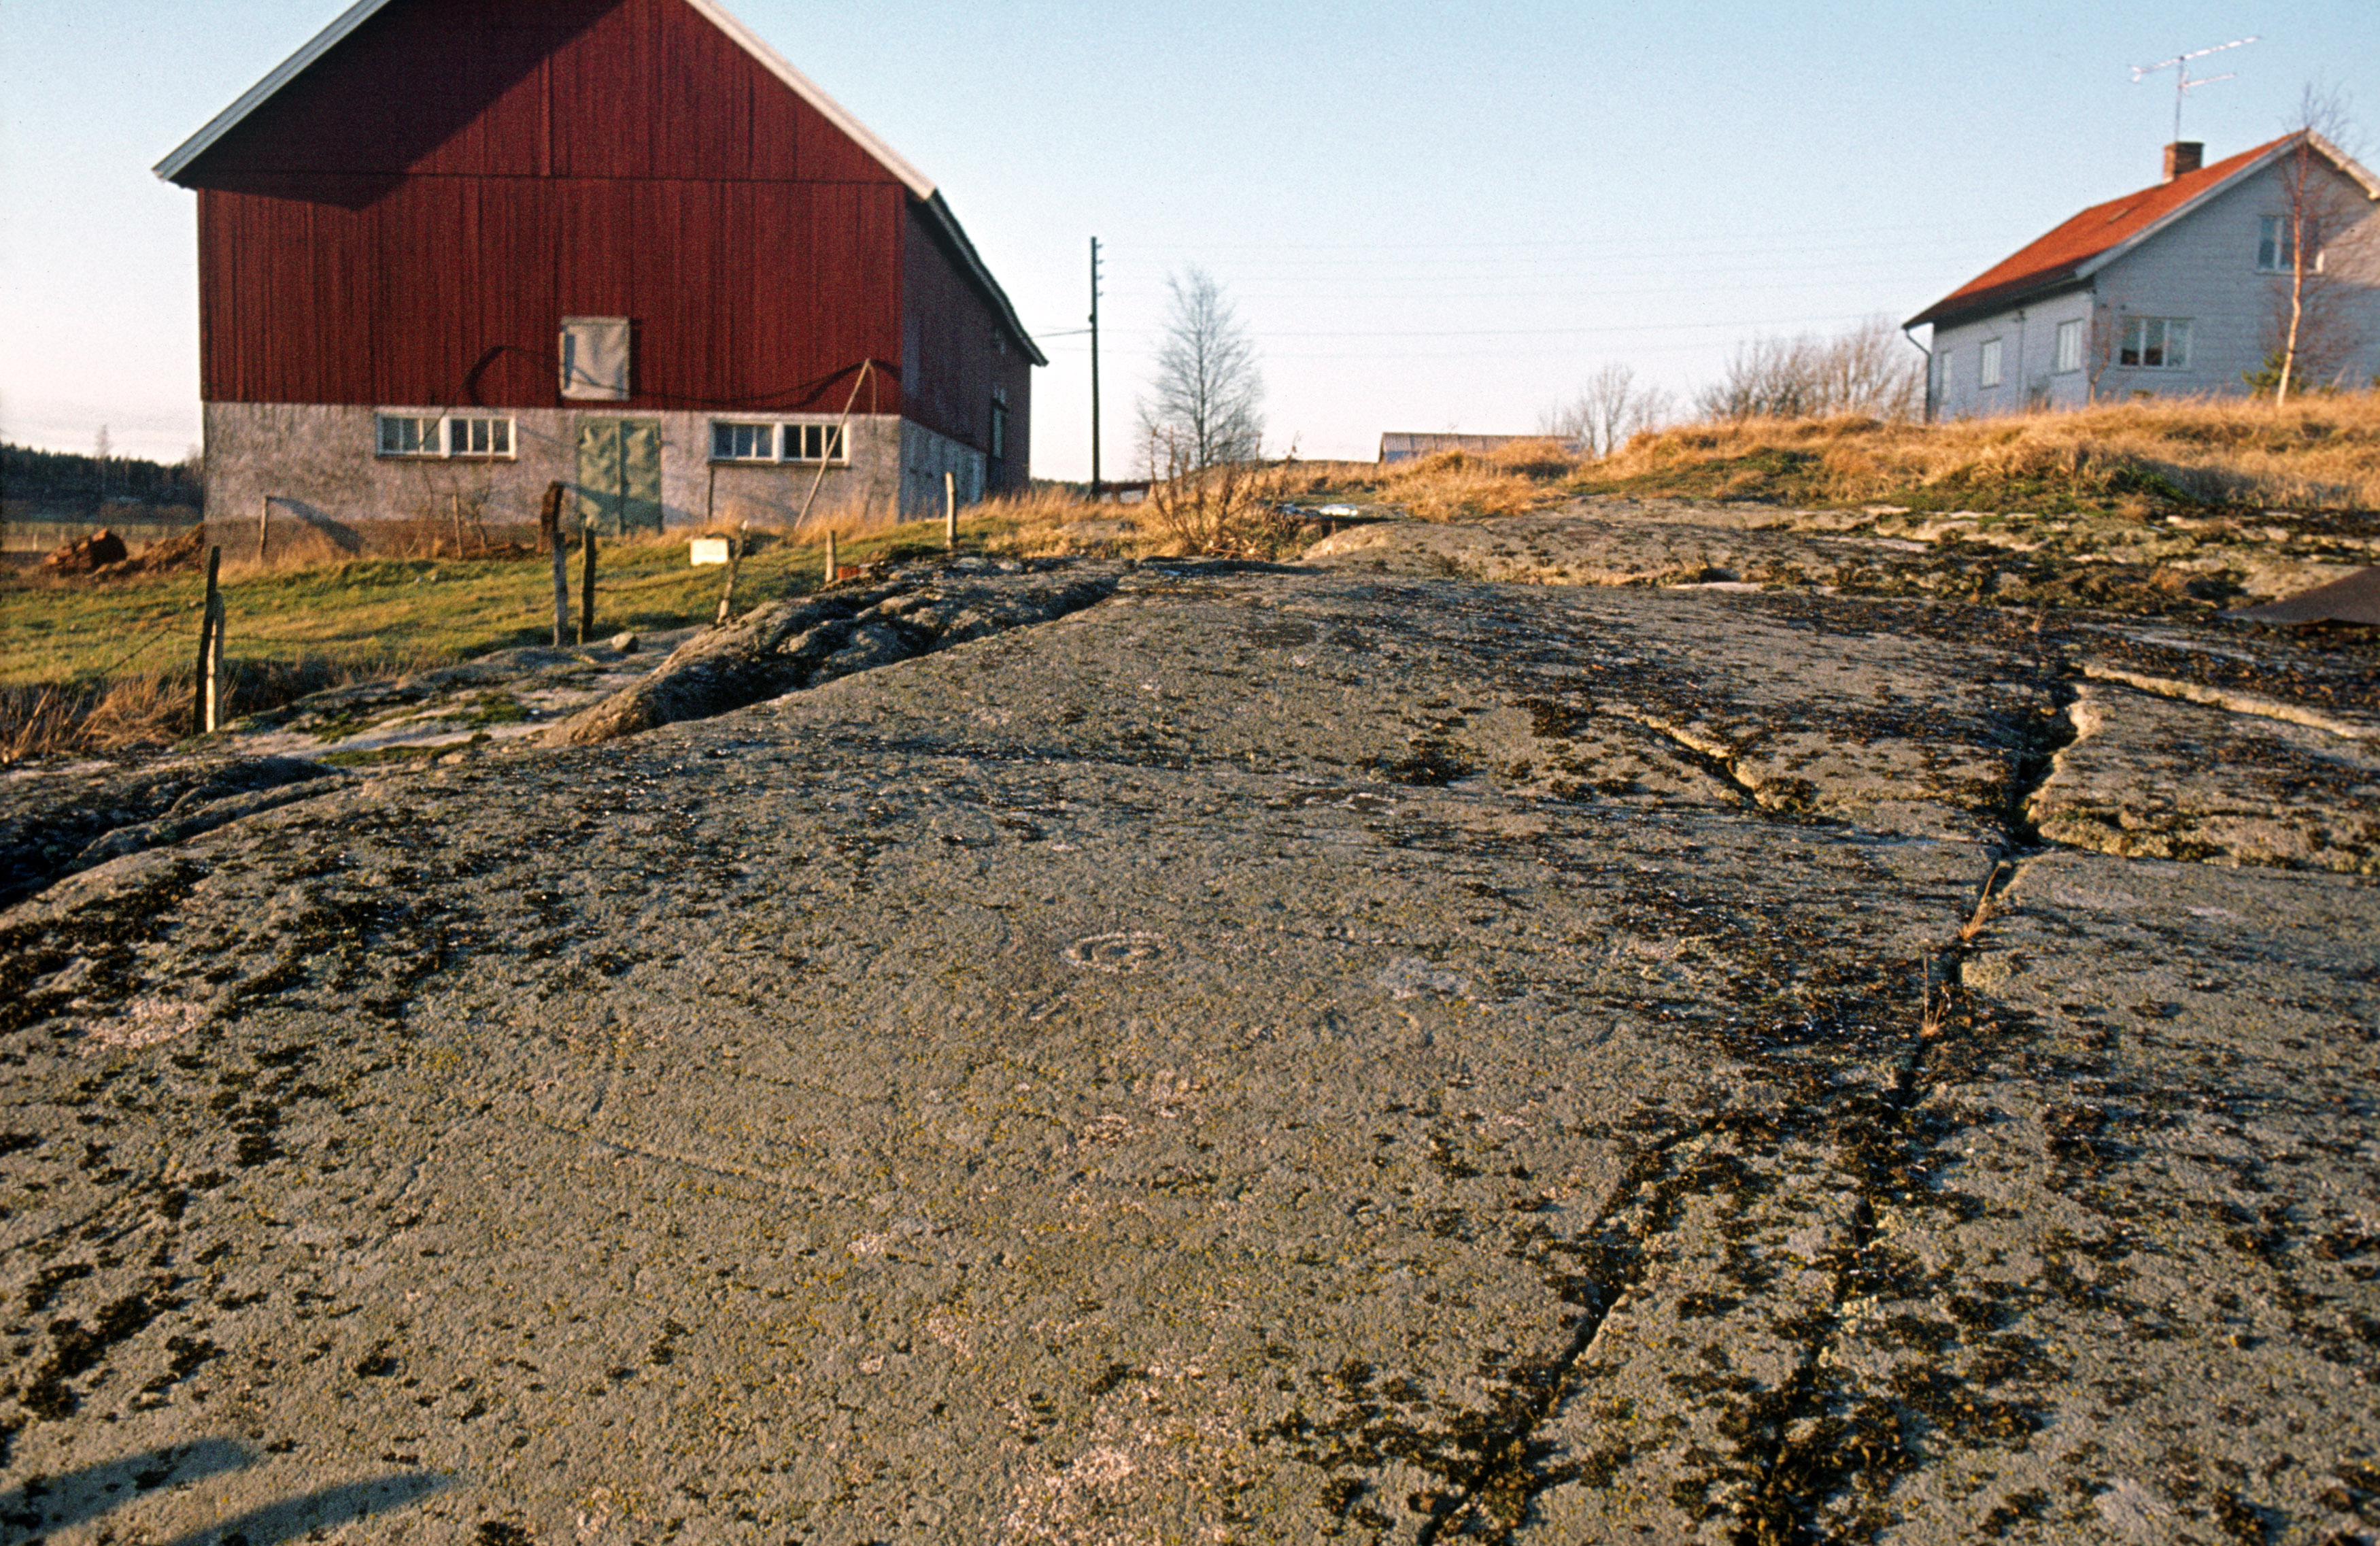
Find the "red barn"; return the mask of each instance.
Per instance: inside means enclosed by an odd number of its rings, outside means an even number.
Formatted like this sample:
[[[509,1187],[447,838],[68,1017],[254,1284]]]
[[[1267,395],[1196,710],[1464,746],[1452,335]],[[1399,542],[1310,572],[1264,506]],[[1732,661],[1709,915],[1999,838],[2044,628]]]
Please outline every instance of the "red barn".
[[[202,391],[209,512],[225,520],[259,508],[321,522],[468,509],[489,520],[528,520],[550,480],[573,488],[580,515],[613,531],[737,516],[781,518],[801,509],[915,513],[940,507],[947,472],[965,501],[1025,485],[1029,470],[1031,366],[1047,363],[933,184],[711,0],[361,0],[158,165],[158,175],[198,192]]]

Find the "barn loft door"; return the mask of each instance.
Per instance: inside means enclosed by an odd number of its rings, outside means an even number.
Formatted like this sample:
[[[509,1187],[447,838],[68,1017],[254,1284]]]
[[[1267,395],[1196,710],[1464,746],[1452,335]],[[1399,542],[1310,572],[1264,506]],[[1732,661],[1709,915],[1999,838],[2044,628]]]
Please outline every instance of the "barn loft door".
[[[659,531],[663,524],[661,493],[662,433],[659,420],[608,418],[583,418],[578,424],[577,452],[577,508],[581,522],[606,535],[618,536],[636,531]]]

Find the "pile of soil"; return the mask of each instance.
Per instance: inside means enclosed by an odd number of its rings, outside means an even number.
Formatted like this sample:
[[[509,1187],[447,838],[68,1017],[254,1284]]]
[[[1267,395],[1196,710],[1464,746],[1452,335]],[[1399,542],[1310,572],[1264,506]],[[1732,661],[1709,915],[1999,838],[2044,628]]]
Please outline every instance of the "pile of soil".
[[[91,574],[103,566],[123,562],[128,556],[128,550],[122,539],[109,529],[103,528],[87,537],[70,542],[46,555],[41,566],[44,572],[57,575]]]
[[[91,572],[108,578],[152,573],[165,573],[200,567],[207,546],[204,527],[195,526],[181,536],[150,544],[137,557],[122,558]],[[120,554],[123,545],[116,544]]]

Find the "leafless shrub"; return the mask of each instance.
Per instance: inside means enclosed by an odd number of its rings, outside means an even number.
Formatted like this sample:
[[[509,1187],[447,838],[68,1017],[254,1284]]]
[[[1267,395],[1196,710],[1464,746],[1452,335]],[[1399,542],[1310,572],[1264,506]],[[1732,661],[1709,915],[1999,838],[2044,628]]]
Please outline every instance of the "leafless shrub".
[[[1909,348],[1889,318],[1879,313],[1828,339],[1807,334],[1787,338],[1760,335],[1735,347],[1719,381],[1695,394],[1695,410],[1706,420],[1805,418],[1849,414],[1896,421],[1916,418],[1924,403],[1922,359]]]
[[[1148,449],[1148,466],[1163,472],[1153,480],[1147,498],[1134,510],[1134,517],[1166,553],[1269,558],[1290,544],[1300,522],[1281,509],[1277,481],[1260,465],[1239,461],[1196,466],[1197,448],[1185,438],[1152,433]]]
[[[1577,455],[1598,457],[1609,455],[1638,432],[1655,428],[1671,417],[1674,398],[1664,387],[1636,384],[1632,367],[1613,361],[1599,367],[1575,396],[1539,414],[1538,430],[1566,444]]]

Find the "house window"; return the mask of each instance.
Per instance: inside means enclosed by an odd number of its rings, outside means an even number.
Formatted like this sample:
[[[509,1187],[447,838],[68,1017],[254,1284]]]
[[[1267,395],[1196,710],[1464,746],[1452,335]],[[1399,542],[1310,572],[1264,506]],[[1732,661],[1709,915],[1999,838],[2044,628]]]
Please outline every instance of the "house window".
[[[447,453],[450,456],[508,457],[512,456],[512,420],[508,418],[486,417],[451,417],[446,420]]]
[[[2284,216],[2265,216],[2261,219],[2257,267],[2260,272],[2273,273],[2289,270],[2292,261],[2289,222]]]
[[[514,420],[508,417],[479,416],[430,416],[382,414],[378,416],[377,446],[379,456],[397,457],[468,457],[510,458],[514,454]]]
[[[841,425],[819,423],[790,423],[783,426],[784,439],[783,459],[787,461],[840,463],[848,460]]]
[[[379,455],[390,456],[436,456],[443,454],[441,420],[435,417],[381,415],[379,419]]]
[[[767,423],[740,423],[714,421],[711,428],[711,459],[722,461],[767,461],[774,458],[774,426]]]
[[[2001,340],[1990,339],[1981,345],[1980,372],[1979,384],[1985,388],[1996,387],[2001,383]]]
[[[1937,358],[1937,403],[1947,402],[1951,387],[1955,350],[1946,347],[1939,351]]]
[[[2080,370],[2082,365],[2082,322],[2078,319],[2059,323],[2056,330],[2054,371],[2066,374]]]
[[[562,397],[572,400],[625,400],[630,396],[631,323],[627,318],[568,316],[562,318],[559,339],[559,391]]]
[[[991,408],[990,444],[990,456],[995,462],[1005,458],[1005,444],[1008,410],[1004,402],[995,401]]]
[[[2118,363],[2124,367],[2178,370],[2189,368],[2191,323],[2188,320],[2136,317],[2128,320],[2119,354]]]
[[[2266,216],[2261,218],[2257,266],[2259,273],[2288,273],[2293,269],[2296,245],[2292,242],[2292,223],[2288,216]],[[2325,255],[2316,232],[2313,244],[2316,249],[2308,266],[2310,272],[2323,272]]]

